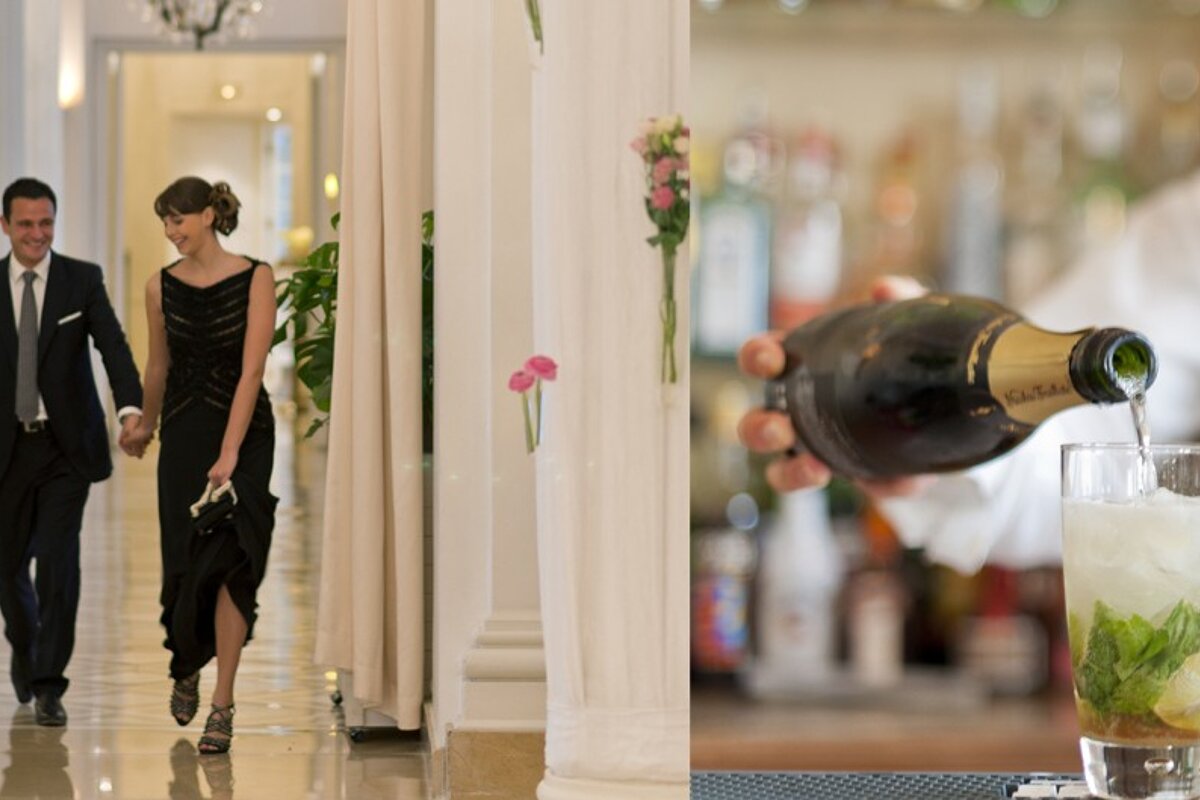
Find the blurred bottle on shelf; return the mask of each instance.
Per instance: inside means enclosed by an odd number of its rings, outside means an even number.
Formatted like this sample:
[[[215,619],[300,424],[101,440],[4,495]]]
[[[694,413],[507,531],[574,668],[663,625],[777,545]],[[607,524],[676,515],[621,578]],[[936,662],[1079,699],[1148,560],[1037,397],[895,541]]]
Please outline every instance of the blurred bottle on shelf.
[[[985,297],[999,301],[1004,299],[1004,279],[1002,271],[1003,196],[1004,173],[1003,163],[996,145],[996,132],[999,100],[998,79],[994,66],[982,62],[967,67],[958,78],[958,119],[956,165],[949,191],[946,230],[946,246],[942,285],[947,292]]]
[[[906,661],[942,666],[953,666],[956,654],[955,649],[964,622],[975,610],[976,576],[964,574],[945,566],[931,563],[918,551],[906,551],[905,565],[910,576],[915,573],[916,577],[906,581],[914,598],[906,632]]]
[[[1042,567],[1023,570],[1018,573],[1019,609],[1035,620],[1043,632],[1046,644],[1045,685],[1053,691],[1069,694],[1072,690],[1071,654],[1067,629],[1063,575],[1060,567]]]
[[[1112,242],[1125,228],[1128,205],[1135,192],[1125,161],[1125,150],[1129,128],[1128,113],[1121,99],[1121,79],[1124,54],[1119,46],[1109,43],[1095,43],[1085,52],[1081,82],[1081,102],[1076,131],[1082,158],[1081,173],[1076,194],[1076,234],[1073,246],[1076,253]]]
[[[1017,161],[1009,211],[1010,229],[1005,262],[1006,296],[1014,306],[1021,307],[1037,295],[1058,272],[1067,259],[1063,239],[1063,129],[1064,113],[1058,92],[1049,82],[1042,82],[1027,97],[1020,117]]]
[[[831,528],[827,498],[823,491],[792,492],[779,499],[780,511],[760,540],[760,566],[757,573],[754,656],[745,678],[749,693],[764,696],[800,690],[817,690],[834,678],[836,670],[836,600],[843,572],[842,558]]]
[[[888,147],[882,157],[872,203],[871,238],[863,262],[855,270],[855,281],[864,284],[881,275],[894,274],[916,274],[922,272],[923,234],[921,224],[922,195],[919,187],[920,149],[916,133],[907,129]]]
[[[767,128],[765,102],[753,94],[742,114],[742,128],[724,146],[722,161],[722,186],[717,195],[699,201],[699,249],[693,282],[692,345],[697,354],[732,357],[746,338],[767,328],[771,231],[771,199],[777,191],[783,159],[783,147]]]
[[[1189,59],[1172,59],[1163,64],[1158,76],[1158,106],[1156,116],[1156,145],[1157,163],[1154,177],[1156,183],[1183,176],[1195,168],[1200,150],[1200,104],[1197,99],[1200,75],[1195,64]]]
[[[1019,583],[1021,576],[1014,570],[987,565],[980,573],[981,604],[975,614],[966,620],[958,645],[957,663],[965,673],[989,688],[995,695],[1029,695],[1046,686],[1049,672],[1048,640],[1045,628],[1019,605]]]
[[[777,212],[773,266],[771,275],[770,324],[773,329],[790,330],[824,311],[838,289],[842,271],[843,247],[843,214],[840,200],[837,145],[830,133],[816,126],[806,129],[796,138],[788,154],[787,181],[783,200]]]
[[[691,602],[691,667],[695,676],[732,680],[745,666],[750,650],[751,590],[757,557],[753,533],[759,522],[758,506],[749,495],[739,494],[731,498],[727,506],[728,527],[702,529],[694,532],[692,537]]]
[[[873,505],[867,504],[862,515],[862,531],[866,545],[864,561],[848,573],[843,590],[844,604],[844,628],[849,675],[862,687],[876,689],[892,687],[900,683],[904,676],[904,630],[909,598],[898,570],[900,547],[893,530]]]

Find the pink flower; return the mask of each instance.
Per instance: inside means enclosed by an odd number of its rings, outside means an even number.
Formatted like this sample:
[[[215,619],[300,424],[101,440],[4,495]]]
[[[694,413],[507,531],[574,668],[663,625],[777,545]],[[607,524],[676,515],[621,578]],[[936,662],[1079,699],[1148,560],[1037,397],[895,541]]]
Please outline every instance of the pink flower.
[[[676,168],[676,160],[668,157],[662,157],[657,160],[652,169],[652,178],[655,184],[663,184],[668,180]]]
[[[533,386],[536,380],[536,376],[524,370],[518,370],[511,375],[508,384],[508,388],[515,392],[524,392]]]
[[[522,371],[529,374],[534,377],[548,381],[555,380],[557,372],[557,365],[555,361],[548,356],[542,355],[534,355],[527,360]]]
[[[636,152],[641,155],[644,155],[647,149],[647,144],[644,137],[638,137],[630,142],[630,147]]]
[[[659,186],[652,191],[651,196],[651,207],[658,210],[666,210],[671,208],[675,201],[675,192],[668,186]]]

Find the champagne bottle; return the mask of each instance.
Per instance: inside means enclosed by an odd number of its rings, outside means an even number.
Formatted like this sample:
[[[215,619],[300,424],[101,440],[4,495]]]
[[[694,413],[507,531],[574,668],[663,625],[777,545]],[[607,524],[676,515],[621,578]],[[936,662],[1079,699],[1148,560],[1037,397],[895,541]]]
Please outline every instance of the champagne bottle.
[[[1126,401],[1151,385],[1158,365],[1150,342],[1139,333],[1115,327],[1058,333],[1038,328],[1002,305],[980,298],[950,295],[928,295],[914,300],[859,306],[823,315],[790,332],[783,342],[788,361],[783,375],[767,384],[767,407],[788,412],[802,445],[838,473],[854,478],[875,479],[964,469],[1008,452],[1029,436],[1042,421],[1060,410],[1087,403],[1108,404]]]

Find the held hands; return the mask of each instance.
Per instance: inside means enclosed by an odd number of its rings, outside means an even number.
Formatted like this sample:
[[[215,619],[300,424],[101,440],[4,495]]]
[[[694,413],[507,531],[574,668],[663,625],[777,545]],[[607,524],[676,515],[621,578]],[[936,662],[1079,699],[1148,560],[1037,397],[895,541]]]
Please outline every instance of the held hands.
[[[783,452],[797,444],[797,436],[787,413],[758,408],[747,412],[740,421],[738,431],[743,444],[752,451],[766,453]],[[781,456],[770,463],[765,471],[768,482],[778,493],[808,488],[825,486],[833,475],[827,465],[808,453],[801,452],[793,456]],[[772,332],[746,340],[738,354],[738,365],[742,372],[750,376],[766,380],[779,376],[784,370],[786,358],[782,343],[784,332]],[[923,295],[926,290],[914,279],[898,276],[889,276],[876,280],[871,289],[871,298],[878,302],[906,299]],[[870,497],[879,498],[913,494],[929,481],[921,475],[885,481],[863,481],[858,484]]]
[[[153,437],[153,430],[147,426],[143,425],[143,418],[141,414],[131,413],[124,418],[118,440],[118,444],[122,451],[128,455],[139,459],[143,457],[147,446]]]

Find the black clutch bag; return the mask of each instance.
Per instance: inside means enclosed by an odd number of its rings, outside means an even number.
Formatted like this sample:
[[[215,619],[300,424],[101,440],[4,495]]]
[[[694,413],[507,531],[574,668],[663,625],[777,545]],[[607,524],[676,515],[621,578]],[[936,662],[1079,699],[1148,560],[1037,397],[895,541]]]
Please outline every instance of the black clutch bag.
[[[207,484],[204,492],[196,503],[189,507],[193,526],[197,534],[202,536],[211,534],[218,525],[232,518],[238,499],[232,483],[228,481],[221,486],[214,488],[211,483]]]

